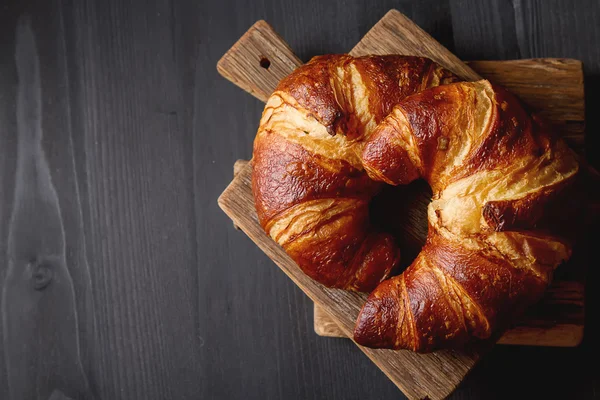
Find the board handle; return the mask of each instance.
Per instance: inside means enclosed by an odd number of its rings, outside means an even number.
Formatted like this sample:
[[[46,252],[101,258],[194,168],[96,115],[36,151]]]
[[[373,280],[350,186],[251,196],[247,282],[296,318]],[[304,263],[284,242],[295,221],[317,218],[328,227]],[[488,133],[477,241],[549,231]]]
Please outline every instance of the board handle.
[[[253,25],[223,56],[217,64],[217,70],[224,77],[236,85],[265,103],[275,89],[280,80],[287,76],[303,63],[295,54],[289,46],[274,30],[266,21],[260,20]]]
[[[217,64],[217,70],[225,78],[265,103],[282,78],[283,79],[303,63],[294,53],[290,47],[265,20],[260,20],[250,27],[246,33],[224,54]],[[349,54],[356,56],[375,54],[401,54],[428,57],[467,80],[480,80],[480,76],[448,50],[440,47],[437,41],[397,10],[391,10],[372,28]],[[416,31],[418,38],[414,38]]]

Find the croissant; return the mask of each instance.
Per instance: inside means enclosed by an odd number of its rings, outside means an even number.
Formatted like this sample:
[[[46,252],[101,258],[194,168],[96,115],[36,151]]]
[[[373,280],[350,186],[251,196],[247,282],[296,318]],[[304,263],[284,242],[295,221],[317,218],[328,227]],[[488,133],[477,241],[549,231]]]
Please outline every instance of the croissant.
[[[549,205],[565,187],[572,183],[579,168],[575,155],[562,141],[557,139],[546,124],[526,112],[514,96],[486,81],[457,83],[426,90],[400,101],[366,141],[361,156],[364,168],[373,179],[395,185],[405,184],[420,177],[425,179],[432,188],[433,197],[428,209],[429,232],[425,246],[411,265],[402,274],[380,284],[369,296],[358,317],[354,333],[355,342],[369,347],[403,349],[425,352],[441,348],[460,347],[473,338],[488,338],[496,331],[505,326],[512,316],[539,300],[551,280],[554,269],[572,253],[568,242],[537,228]]]
[[[361,154],[364,141],[403,98],[425,89],[459,80],[452,74],[427,58],[396,56],[376,56],[355,58],[347,55],[318,56],[282,80],[266,104],[254,144],[253,156],[252,187],[259,222],[267,233],[284,249],[306,274],[326,286],[368,292],[375,288],[399,263],[399,250],[391,235],[377,230],[370,224],[368,204],[384,183],[369,178],[362,165]]]
[[[358,317],[353,339],[364,346],[429,351],[439,348],[461,346],[473,338],[487,338],[503,327],[511,317],[542,297],[556,267],[572,253],[569,242],[540,228],[551,204],[574,180],[579,168],[576,157],[543,121],[529,114],[512,94],[486,81],[466,83],[427,58],[392,56],[353,57],[346,55],[318,56],[282,80],[266,104],[254,144],[252,187],[258,218],[266,233],[279,243],[306,274],[326,286],[366,292],[373,290]],[[433,197],[428,209],[429,235],[421,252],[403,274],[385,281],[397,266],[401,255],[393,237],[370,224],[368,204],[382,186],[406,184],[421,177],[432,187]]]

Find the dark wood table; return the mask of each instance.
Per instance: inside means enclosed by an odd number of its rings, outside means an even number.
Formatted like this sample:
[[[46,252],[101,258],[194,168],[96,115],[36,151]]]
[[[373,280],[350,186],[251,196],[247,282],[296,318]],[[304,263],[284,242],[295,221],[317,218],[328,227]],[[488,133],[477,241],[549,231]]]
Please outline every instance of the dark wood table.
[[[258,19],[267,19],[304,61],[317,54],[348,51],[389,8],[399,9],[462,59],[512,59],[538,57],[567,57],[581,59],[585,64],[589,161],[600,165],[600,1],[368,1],[116,0],[7,0],[0,2],[0,266],[3,337],[0,349],[0,399],[166,399],[396,399],[404,396],[349,340],[320,338],[313,333],[312,303],[246,236],[237,231],[218,207],[216,199],[231,179],[234,160],[250,158],[253,139],[263,105],[217,75],[215,64],[222,54]],[[503,398],[596,398],[600,396],[598,321],[597,267],[589,265],[586,336],[581,347],[565,349],[496,346],[453,395],[454,399]],[[26,164],[21,147],[14,31],[22,14],[29,14],[40,62],[42,150],[28,156],[38,161],[36,173],[26,178],[49,190],[32,212],[15,193],[26,175],[17,166]],[[62,245],[54,255],[38,239],[49,235]]]

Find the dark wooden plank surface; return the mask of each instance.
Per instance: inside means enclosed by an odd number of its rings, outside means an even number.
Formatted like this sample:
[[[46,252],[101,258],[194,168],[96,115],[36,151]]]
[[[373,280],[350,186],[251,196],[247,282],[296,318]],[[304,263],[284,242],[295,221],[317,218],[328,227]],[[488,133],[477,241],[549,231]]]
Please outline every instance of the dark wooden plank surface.
[[[600,103],[600,10],[599,1],[391,1],[365,2],[199,0],[6,0],[0,3],[0,227],[1,286],[6,280],[9,222],[13,207],[17,155],[15,29],[19,15],[29,12],[38,44],[43,104],[43,146],[60,207],[66,243],[66,263],[73,282],[76,308],[65,315],[77,315],[82,365],[96,399],[294,399],[403,398],[400,392],[355,346],[344,340],[319,338],[312,332],[312,303],[243,235],[235,231],[215,200],[231,178],[231,167],[237,158],[249,159],[262,104],[218,76],[215,66],[221,55],[258,19],[267,19],[304,61],[319,53],[347,51],[390,7],[399,9],[462,59],[500,59],[538,57],[569,57],[583,60],[586,77],[588,151],[591,162],[600,164],[600,117],[596,109]],[[592,289],[599,272],[590,268],[585,342],[577,349],[496,347],[452,396],[456,399],[501,398],[596,398],[600,393],[598,329],[598,291]],[[0,399],[8,398],[7,348],[3,343],[0,352]],[[46,372],[53,364],[50,355],[40,356],[36,368]],[[27,374],[12,374],[20,385]],[[55,390],[52,399],[65,398]]]

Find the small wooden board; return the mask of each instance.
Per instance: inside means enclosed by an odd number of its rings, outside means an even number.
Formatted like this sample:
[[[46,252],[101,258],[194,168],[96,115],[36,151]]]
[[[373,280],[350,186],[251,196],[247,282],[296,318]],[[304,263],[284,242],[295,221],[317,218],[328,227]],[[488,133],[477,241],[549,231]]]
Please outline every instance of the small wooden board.
[[[427,56],[467,79],[480,79],[479,74],[505,86],[531,105],[541,110],[546,117],[557,124],[566,140],[577,150],[582,151],[584,114],[583,77],[581,63],[575,60],[524,60],[504,62],[474,62],[467,66],[398,11],[392,10],[377,23],[350,53],[354,55],[377,54],[405,54]],[[244,166],[219,199],[220,206],[232,219],[324,312],[317,311],[316,316],[328,315],[331,321],[324,321],[323,326],[338,327],[336,335],[350,336],[357,315],[365,299],[365,295],[326,288],[307,277],[275,242],[266,236],[257,220],[250,187],[250,166]],[[444,398],[452,392],[481,357],[494,343],[477,343],[465,351],[441,351],[424,355],[403,351],[375,350],[358,346],[409,398]],[[264,102],[280,80],[302,63],[287,45],[264,21],[259,21],[219,60],[218,69],[221,74]],[[568,341],[574,346],[581,340],[583,329],[583,276],[579,268],[570,268],[550,293],[544,312],[513,332],[513,343],[537,342],[531,339],[532,332],[539,337],[553,331],[569,337]],[[405,231],[413,246],[419,247],[419,232],[425,224],[407,224]],[[422,192],[415,194],[415,202],[430,201]]]

